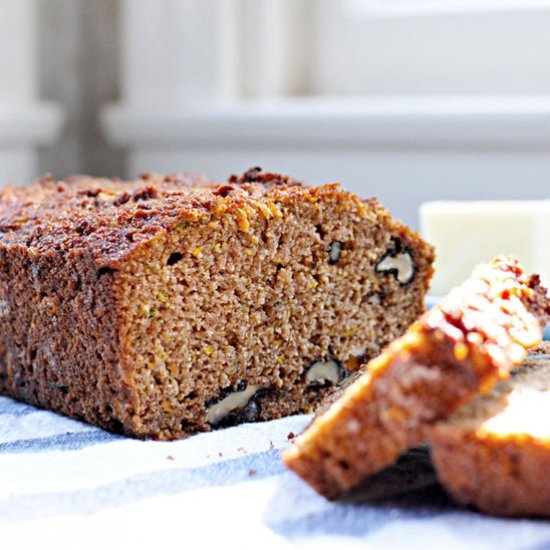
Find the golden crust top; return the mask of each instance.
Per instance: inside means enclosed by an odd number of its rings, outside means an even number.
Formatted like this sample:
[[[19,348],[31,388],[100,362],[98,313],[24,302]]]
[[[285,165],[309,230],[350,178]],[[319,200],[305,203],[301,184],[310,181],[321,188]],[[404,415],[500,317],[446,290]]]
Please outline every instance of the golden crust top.
[[[389,218],[389,213],[374,199],[363,201],[334,183],[310,188],[289,177],[265,172],[255,168],[240,176],[231,176],[227,183],[218,183],[198,174],[185,173],[163,176],[145,174],[135,181],[112,180],[81,176],[69,178],[65,181],[54,181],[46,176],[34,185],[22,188],[7,188],[0,192],[0,246],[22,246],[42,253],[47,252],[64,254],[87,250],[102,264],[111,265],[144,242],[165,231],[195,223],[207,222],[212,218],[229,215],[234,216],[240,231],[247,231],[252,216],[276,217],[281,215],[281,206],[292,206],[304,201],[314,202],[324,200],[348,203],[350,210],[365,218],[370,211],[374,217]]]

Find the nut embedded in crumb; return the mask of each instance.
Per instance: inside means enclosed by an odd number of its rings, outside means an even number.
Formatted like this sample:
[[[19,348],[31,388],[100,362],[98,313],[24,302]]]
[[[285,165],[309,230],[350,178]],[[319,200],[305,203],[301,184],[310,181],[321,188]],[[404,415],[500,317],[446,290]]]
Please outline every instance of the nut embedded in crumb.
[[[306,373],[306,381],[311,385],[335,385],[340,381],[342,368],[337,361],[330,359],[328,360],[319,360],[314,362],[308,369]]]
[[[230,393],[222,399],[208,408],[207,415],[208,422],[212,425],[220,424],[226,416],[238,409],[242,409],[248,404],[259,389],[259,386],[254,385],[250,385],[241,390],[238,390]]]
[[[393,255],[391,252],[385,255],[376,267],[376,272],[388,272],[393,274],[401,285],[408,284],[414,278],[415,272],[414,263],[410,253],[405,250]]]
[[[339,241],[333,241],[329,246],[329,262],[330,264],[334,264],[338,262],[340,258],[341,252],[343,247],[343,243]]]

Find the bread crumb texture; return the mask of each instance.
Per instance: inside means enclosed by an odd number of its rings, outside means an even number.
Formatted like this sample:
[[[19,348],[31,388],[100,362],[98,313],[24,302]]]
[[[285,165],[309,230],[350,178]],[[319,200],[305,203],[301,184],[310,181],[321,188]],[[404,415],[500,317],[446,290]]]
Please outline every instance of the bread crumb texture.
[[[404,331],[423,311],[423,299],[432,273],[433,249],[393,217],[375,199],[363,200],[334,183],[309,188],[290,177],[252,169],[221,184],[195,174],[180,174],[163,177],[147,173],[134,183],[78,176],[59,183],[46,178],[27,188],[6,188],[0,195],[0,392],[117,431],[141,437],[171,439],[240,422],[269,419],[312,410],[334,384],[356,369]]]

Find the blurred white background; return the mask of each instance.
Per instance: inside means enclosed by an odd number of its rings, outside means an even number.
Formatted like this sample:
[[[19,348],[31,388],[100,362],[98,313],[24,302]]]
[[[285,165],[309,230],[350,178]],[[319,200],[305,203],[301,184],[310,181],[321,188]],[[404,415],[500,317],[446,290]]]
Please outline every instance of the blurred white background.
[[[46,171],[59,178],[71,173],[132,177],[143,171],[200,171],[220,180],[254,165],[291,174],[312,183],[338,181],[364,196],[377,196],[398,216],[417,227],[417,206],[424,200],[465,198],[548,198],[550,191],[550,0],[0,0],[0,184],[23,183]]]

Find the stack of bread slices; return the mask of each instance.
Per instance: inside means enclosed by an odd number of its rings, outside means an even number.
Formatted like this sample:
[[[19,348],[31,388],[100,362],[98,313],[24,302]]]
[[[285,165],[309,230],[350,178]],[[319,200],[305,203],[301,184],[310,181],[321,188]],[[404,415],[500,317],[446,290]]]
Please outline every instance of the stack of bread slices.
[[[334,500],[367,478],[390,466],[408,449],[427,443],[440,481],[453,498],[461,504],[472,505],[487,513],[506,516],[550,516],[550,414],[550,344],[542,342],[543,330],[549,320],[550,310],[547,293],[536,275],[526,276],[515,258],[498,257],[489,264],[479,266],[470,278],[414,323],[404,335],[393,342],[364,368],[363,374],[338,393],[283,456],[285,463],[321,494]]]

